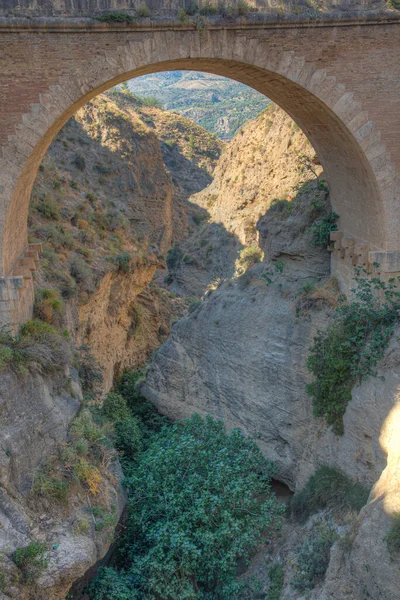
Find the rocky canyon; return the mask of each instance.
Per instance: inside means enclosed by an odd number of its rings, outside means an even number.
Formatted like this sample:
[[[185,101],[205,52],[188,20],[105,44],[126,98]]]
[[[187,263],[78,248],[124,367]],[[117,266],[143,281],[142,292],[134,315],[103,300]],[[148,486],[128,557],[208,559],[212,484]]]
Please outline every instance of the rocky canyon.
[[[255,441],[264,458],[276,464],[275,477],[293,498],[286,509],[281,530],[264,545],[260,544],[240,578],[256,578],[261,586],[254,598],[305,600],[394,600],[400,597],[399,552],[388,542],[400,512],[400,424],[398,407],[400,351],[396,318],[385,331],[385,348],[371,371],[353,381],[339,434],[314,408],[309,386],[315,378],[307,361],[318,334],[333,329],[341,309],[358,298],[331,276],[331,239],[338,217],[330,204],[329,187],[316,153],[299,127],[278,107],[271,104],[225,143],[188,119],[137,97],[127,89],[115,88],[86,104],[57,134],[42,164],[32,194],[29,217],[30,243],[43,245],[35,278],[34,318],[16,336],[0,332],[0,599],[49,600],[91,598],[76,581],[89,582],[97,568],[84,575],[108,554],[105,564],[113,564],[112,549],[124,525],[126,498],[122,469],[125,461],[112,445],[118,430],[103,417],[102,401],[116,391],[124,372],[139,372],[135,394],[173,422],[198,414],[222,420],[228,431],[238,428]],[[295,518],[299,499],[320,469],[331,469],[350,490],[357,490],[363,501],[338,507],[327,501],[302,519]],[[311,586],[294,585],[307,544],[317,529],[331,532],[324,571]],[[18,549],[37,543],[34,568],[19,558]],[[274,595],[273,565],[281,574],[278,595]]]

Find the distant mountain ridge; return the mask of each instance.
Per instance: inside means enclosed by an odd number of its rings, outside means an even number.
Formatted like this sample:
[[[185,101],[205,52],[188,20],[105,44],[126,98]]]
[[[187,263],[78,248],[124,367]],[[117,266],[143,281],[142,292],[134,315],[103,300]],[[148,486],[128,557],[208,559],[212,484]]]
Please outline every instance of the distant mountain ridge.
[[[245,85],[227,78],[207,73],[191,71],[168,71],[139,77],[129,81],[128,86],[133,93],[143,97],[154,96],[162,103],[164,109],[176,112],[194,121],[209,131],[223,138],[233,137],[247,121],[254,119],[271,102],[265,96]]]

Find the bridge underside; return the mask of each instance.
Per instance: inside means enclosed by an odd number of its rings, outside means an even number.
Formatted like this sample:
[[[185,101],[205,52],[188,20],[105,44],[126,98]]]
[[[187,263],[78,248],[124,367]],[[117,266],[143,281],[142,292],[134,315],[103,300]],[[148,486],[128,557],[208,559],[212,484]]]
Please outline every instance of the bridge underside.
[[[398,117],[400,106],[400,22],[373,24],[354,22],[346,24],[327,23],[323,26],[307,26],[293,23],[284,27],[271,24],[258,27],[216,27],[202,31],[180,25],[165,27],[112,26],[71,20],[59,23],[48,20],[44,23],[3,21],[0,25],[0,55],[4,57],[0,67],[1,100],[0,131],[0,320],[19,322],[28,316],[31,309],[31,294],[16,292],[13,277],[30,279],[21,262],[30,250],[27,246],[27,217],[31,189],[44,154],[59,129],[83,104],[102,91],[129,78],[162,70],[185,69],[207,71],[243,82],[268,96],[285,110],[305,132],[318,154],[325,172],[335,210],[340,216],[340,230],[334,243],[334,268],[339,275],[346,276],[354,264],[366,265],[379,262],[384,273],[400,273],[400,121]],[[19,297],[11,301],[9,290]]]

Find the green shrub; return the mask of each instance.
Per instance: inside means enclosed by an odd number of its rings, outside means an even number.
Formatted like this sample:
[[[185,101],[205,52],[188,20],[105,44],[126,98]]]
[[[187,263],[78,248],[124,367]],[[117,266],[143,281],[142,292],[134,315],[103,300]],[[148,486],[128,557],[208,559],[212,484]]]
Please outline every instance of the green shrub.
[[[202,301],[199,299],[194,299],[190,304],[188,307],[188,313],[191,314],[198,308],[202,305]]]
[[[155,407],[142,396],[138,388],[138,384],[145,378],[141,370],[135,370],[123,374],[116,386],[116,392],[122,395],[126,401],[129,409],[132,416],[137,417],[141,424],[142,434],[148,441],[154,433],[159,433],[164,426],[171,425],[172,422],[166,417],[158,413]]]
[[[138,390],[138,384],[144,380],[144,376],[143,372],[139,369],[124,373],[119,379],[116,386],[116,392],[122,395],[128,404],[129,407],[131,408],[136,401],[140,398],[140,394]]]
[[[398,555],[400,552],[400,514],[393,515],[392,525],[385,539],[387,543],[389,551],[391,555]]]
[[[400,0],[389,0],[389,3],[391,7],[395,9],[400,10]]]
[[[64,504],[68,504],[68,483],[60,480],[52,476],[42,472],[39,472],[35,478],[32,490],[35,494],[56,500]]]
[[[250,246],[246,247],[240,251],[238,260],[237,261],[237,269],[238,273],[245,273],[247,269],[259,262],[263,260],[263,252],[259,247],[255,245]]]
[[[268,212],[276,213],[279,217],[287,219],[292,213],[294,208],[293,203],[285,199],[273,199]]]
[[[33,542],[25,547],[21,547],[16,549],[12,556],[14,563],[18,566],[22,573],[24,583],[29,584],[33,582],[41,573],[46,567],[48,563],[48,559],[45,555],[46,550],[46,546],[38,542]]]
[[[124,252],[120,254],[115,256],[114,256],[109,259],[115,266],[117,270],[121,272],[128,273],[131,271],[131,263],[132,259],[131,255],[127,252]]]
[[[193,221],[194,221],[196,225],[200,225],[200,224],[208,219],[208,215],[203,213],[195,213],[193,216]]]
[[[141,447],[142,433],[138,419],[133,416],[128,417],[115,423],[115,445],[118,450],[123,453],[125,459],[132,461],[135,459],[137,454]]]
[[[109,12],[94,16],[94,18],[99,21],[111,23],[119,22],[134,23],[136,18],[128,14],[120,12]]]
[[[280,600],[282,590],[284,581],[284,567],[280,564],[274,564],[269,570],[269,581],[270,581],[268,593],[267,600]]]
[[[191,3],[185,7],[186,14],[192,16],[199,12],[199,7],[197,3],[195,2]]]
[[[327,248],[329,244],[330,240],[330,235],[332,231],[337,231],[338,227],[336,221],[340,218],[334,211],[321,219],[314,223],[311,230],[313,237],[313,244]]]
[[[109,392],[106,396],[103,402],[102,410],[106,418],[114,422],[119,421],[125,419],[129,416],[129,410],[125,398],[121,395],[115,392]]]
[[[57,202],[53,200],[49,194],[46,194],[40,198],[39,201],[34,204],[34,208],[42,217],[53,220],[58,221],[61,219],[60,207]]]
[[[35,291],[35,300],[33,312],[34,317],[47,323],[55,325],[60,325],[63,312],[63,303],[57,290],[46,288],[42,288]]]
[[[146,3],[140,3],[136,8],[136,15],[140,18],[146,18],[150,16],[150,10]]]
[[[5,573],[1,572],[0,573],[0,592],[4,592],[6,588],[7,582]]]
[[[247,15],[251,10],[251,7],[249,3],[245,0],[237,0],[236,7],[237,14],[241,16]]]
[[[181,249],[178,245],[176,245],[170,250],[169,251],[166,259],[166,263],[169,270],[174,270],[178,265],[183,256],[183,253]]]
[[[356,288],[352,290],[354,298],[351,302],[343,304],[336,309],[333,323],[324,331],[319,331],[315,338],[307,360],[307,368],[317,378],[307,386],[307,390],[312,399],[314,416],[324,418],[337,434],[343,434],[343,417],[348,403],[351,399],[351,392],[354,385],[370,376],[376,376],[375,366],[383,356],[399,317],[400,303],[400,294],[396,291],[394,281],[384,282],[378,277],[369,277],[364,269],[356,269]]]
[[[301,522],[305,522],[310,515],[322,509],[327,508],[337,511],[350,510],[360,511],[363,506],[367,503],[369,495],[369,490],[359,483],[354,481],[346,475],[335,469],[328,466],[320,466],[310,478],[307,483],[301,491],[295,493],[291,500],[291,509],[293,516]]]
[[[177,15],[178,18],[181,23],[185,23],[189,22],[189,16],[187,12],[184,8],[179,8]]]
[[[82,257],[76,254],[72,254],[69,258],[68,262],[70,274],[73,278],[78,286],[80,290],[90,293],[94,291],[96,287],[94,281],[92,268],[90,266]]]
[[[86,167],[86,161],[83,155],[78,153],[76,153],[74,158],[73,163],[79,170],[83,171]]]
[[[127,480],[129,512],[122,547],[124,571],[114,580],[130,592],[130,597],[159,597],[176,599],[209,597],[233,600],[240,597],[240,586],[236,579],[237,562],[240,557],[247,563],[257,545],[280,525],[280,516],[284,509],[270,492],[270,479],[275,471],[274,465],[264,459],[258,447],[238,430],[226,433],[222,422],[196,415],[181,424],[177,423],[155,435],[147,449],[139,455],[135,468]],[[102,575],[97,583],[96,599],[108,597],[110,571],[103,585]]]
[[[76,243],[73,237],[70,232],[66,231],[63,226],[60,224],[55,226],[53,225],[48,225],[42,228],[35,233],[38,233],[40,238],[45,240],[54,247],[55,251],[59,251],[72,250],[76,247]]]
[[[291,583],[293,588],[301,592],[312,590],[317,584],[323,581],[329,563],[331,547],[337,538],[337,533],[329,526],[319,522],[312,529],[301,546],[297,549],[295,574]]]
[[[209,16],[214,15],[218,13],[218,7],[214,4],[213,4],[211,0],[205,0],[205,1],[201,3],[200,10],[200,14],[205,16]]]
[[[103,376],[101,367],[98,364],[89,347],[84,344],[77,349],[76,362],[78,372],[82,389],[85,395],[92,397],[97,394],[103,380]]]

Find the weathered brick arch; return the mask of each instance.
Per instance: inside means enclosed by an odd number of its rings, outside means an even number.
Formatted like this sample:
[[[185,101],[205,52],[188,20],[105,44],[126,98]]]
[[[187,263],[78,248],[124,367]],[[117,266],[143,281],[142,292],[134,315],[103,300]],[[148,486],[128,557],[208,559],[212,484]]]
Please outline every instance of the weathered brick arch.
[[[388,146],[380,130],[383,124],[388,142],[392,141],[391,126],[385,121],[383,111],[374,111],[374,101],[382,101],[382,82],[376,79],[376,66],[372,60],[370,73],[375,72],[369,86],[364,76],[369,67],[360,60],[370,46],[361,46],[354,38],[355,29],[333,28],[323,31],[307,28],[249,30],[221,29],[201,32],[190,30],[108,31],[106,26],[97,26],[89,33],[85,27],[70,31],[43,31],[39,40],[37,33],[25,33],[25,49],[21,49],[20,40],[12,30],[8,34],[8,53],[20,53],[15,90],[8,95],[9,118],[2,129],[0,121],[0,140],[3,144],[0,164],[0,276],[9,277],[17,274],[27,242],[27,215],[31,189],[40,163],[49,145],[59,129],[83,104],[99,93],[126,79],[157,71],[179,69],[201,70],[233,78],[249,85],[268,96],[288,112],[304,131],[317,151],[327,177],[335,210],[340,214],[340,230],[346,239],[336,241],[337,256],[356,262],[378,259],[386,271],[400,271],[398,260],[400,226],[398,213],[399,177]],[[396,60],[396,50],[400,45],[400,28],[363,27],[363,35],[375,44],[381,37],[387,45],[390,71],[387,92],[393,101],[400,96],[400,66]],[[29,306],[14,313],[13,320],[22,320]],[[31,58],[30,52],[44,63],[41,70]],[[352,57],[342,55],[345,45]],[[19,89],[23,98],[18,97],[19,78],[23,82]],[[357,74],[354,70],[355,65],[362,70]],[[392,129],[399,129],[399,124],[393,123]],[[397,170],[400,159],[397,154]]]

